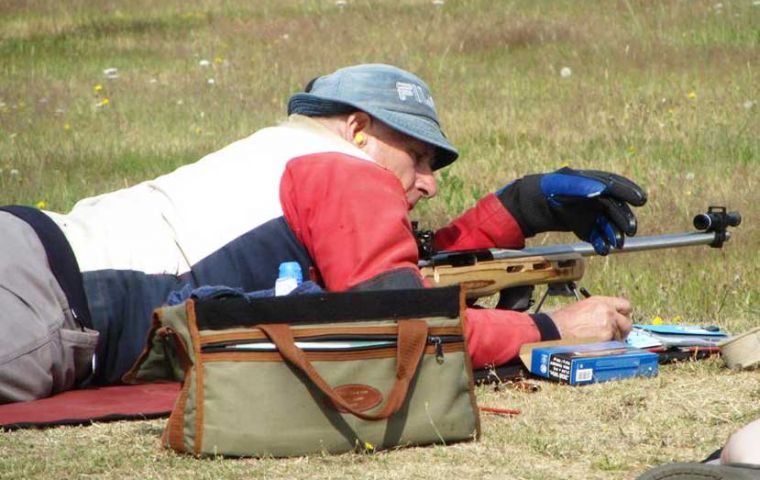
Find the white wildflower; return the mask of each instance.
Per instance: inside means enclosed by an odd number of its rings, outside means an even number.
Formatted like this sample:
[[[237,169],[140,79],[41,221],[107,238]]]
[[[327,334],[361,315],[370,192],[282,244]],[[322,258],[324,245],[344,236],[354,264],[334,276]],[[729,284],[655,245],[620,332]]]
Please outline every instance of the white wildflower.
[[[434,6],[438,7],[442,7],[444,4],[445,3],[444,0],[433,0],[432,3]]]
[[[760,0],[754,0],[752,3],[753,6],[760,6]]]
[[[755,102],[751,100],[748,100],[743,103],[743,107],[748,110],[752,108],[755,104]]]
[[[290,34],[286,33],[282,35],[282,39],[287,40],[291,37],[288,35]]]
[[[208,67],[212,64],[211,63],[209,60],[205,59],[201,59],[198,64],[199,64],[200,67]]]
[[[151,78],[149,81],[150,84],[155,84],[159,81],[155,78]]]
[[[685,175],[685,179],[690,181],[694,180],[695,176],[696,175],[692,172],[687,172]]]
[[[560,76],[563,78],[567,78],[571,76],[572,74],[572,70],[568,67],[563,67],[560,71]]]
[[[9,174],[13,177],[18,177],[20,173],[19,170],[18,170],[14,168],[9,171]]]
[[[723,8],[723,4],[721,3],[717,3],[714,5],[714,9],[717,10],[721,10]]]
[[[108,78],[110,79],[114,79],[119,78],[118,72],[117,68],[110,67],[103,70],[103,74]]]
[[[184,104],[184,101],[182,99],[178,99],[176,103],[179,107],[180,106]]]
[[[214,85],[216,83],[214,78],[210,78],[207,80],[207,84],[210,85]]]
[[[347,4],[347,1],[345,0],[336,0],[335,4],[339,9],[343,9]]]

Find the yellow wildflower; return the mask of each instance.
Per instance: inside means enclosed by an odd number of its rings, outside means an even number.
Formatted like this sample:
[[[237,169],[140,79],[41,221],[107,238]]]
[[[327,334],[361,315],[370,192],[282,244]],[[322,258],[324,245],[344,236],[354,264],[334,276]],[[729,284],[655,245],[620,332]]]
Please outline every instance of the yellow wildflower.
[[[64,123],[63,128],[66,131],[70,131],[72,127],[71,126],[69,123]]]
[[[664,323],[663,319],[659,316],[657,316],[652,319],[652,325],[661,325]]]
[[[93,88],[93,89],[95,93],[99,93],[103,91],[103,87],[102,84],[96,84]]]
[[[37,209],[44,209],[48,206],[47,205],[46,201],[42,200],[39,200],[35,205]]]
[[[675,323],[679,323],[683,321],[683,319],[681,315],[676,315],[676,316],[672,318],[671,322],[675,324]]]
[[[103,98],[97,105],[100,107],[106,106],[110,104],[110,100],[106,97],[107,98]]]
[[[195,133],[199,135],[202,133],[202,129],[200,127],[196,127],[195,129]]]
[[[192,19],[196,18],[198,19],[202,19],[206,16],[203,12],[197,11],[193,11],[189,12],[186,12],[182,14],[182,18],[188,19]]]
[[[217,64],[222,64],[224,62],[224,58],[220,56],[216,56],[214,59],[214,63]]]
[[[375,450],[375,446],[371,443],[366,441],[364,443],[364,448],[366,452],[372,452]]]
[[[697,97],[697,95],[695,91],[692,91],[687,94],[687,98],[688,98],[691,100],[695,100]]]

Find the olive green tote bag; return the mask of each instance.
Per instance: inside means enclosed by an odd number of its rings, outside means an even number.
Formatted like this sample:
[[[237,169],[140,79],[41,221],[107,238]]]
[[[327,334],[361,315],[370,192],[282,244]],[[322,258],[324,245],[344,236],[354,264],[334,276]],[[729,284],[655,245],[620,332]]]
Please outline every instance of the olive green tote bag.
[[[432,289],[329,293],[250,299],[238,296],[186,301],[181,305],[156,309],[144,352],[125,377],[126,382],[182,381],[182,389],[162,436],[162,444],[177,451],[200,455],[288,457],[316,453],[337,453],[355,450],[377,450],[409,445],[442,444],[478,438],[480,430],[464,330],[463,298],[458,287]]]

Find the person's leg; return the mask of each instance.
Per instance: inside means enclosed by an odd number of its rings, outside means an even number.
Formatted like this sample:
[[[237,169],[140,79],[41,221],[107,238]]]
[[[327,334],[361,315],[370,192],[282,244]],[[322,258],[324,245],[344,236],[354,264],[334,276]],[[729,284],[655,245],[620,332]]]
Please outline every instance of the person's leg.
[[[721,463],[726,464],[753,464],[760,465],[760,418],[750,423],[732,434],[723,449],[721,456]]]
[[[97,332],[84,331],[76,325],[63,292],[49,268],[47,258],[43,247],[32,228],[28,224],[5,212],[0,213],[0,320],[0,403],[29,400],[48,396],[54,393],[72,388],[88,374],[92,355],[97,339]]]

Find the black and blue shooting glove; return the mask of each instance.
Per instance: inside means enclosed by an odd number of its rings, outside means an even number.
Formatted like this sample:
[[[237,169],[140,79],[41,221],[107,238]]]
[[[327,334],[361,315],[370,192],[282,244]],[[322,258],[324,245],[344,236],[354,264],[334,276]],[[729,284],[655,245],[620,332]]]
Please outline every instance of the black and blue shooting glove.
[[[647,201],[646,193],[636,183],[622,176],[602,171],[563,168],[553,173],[526,176],[507,185],[495,193],[520,226],[525,237],[548,231],[572,231],[581,239],[590,243],[598,254],[607,255],[611,248],[622,248],[625,236],[635,235],[637,228],[636,218],[629,206],[643,206]]]

